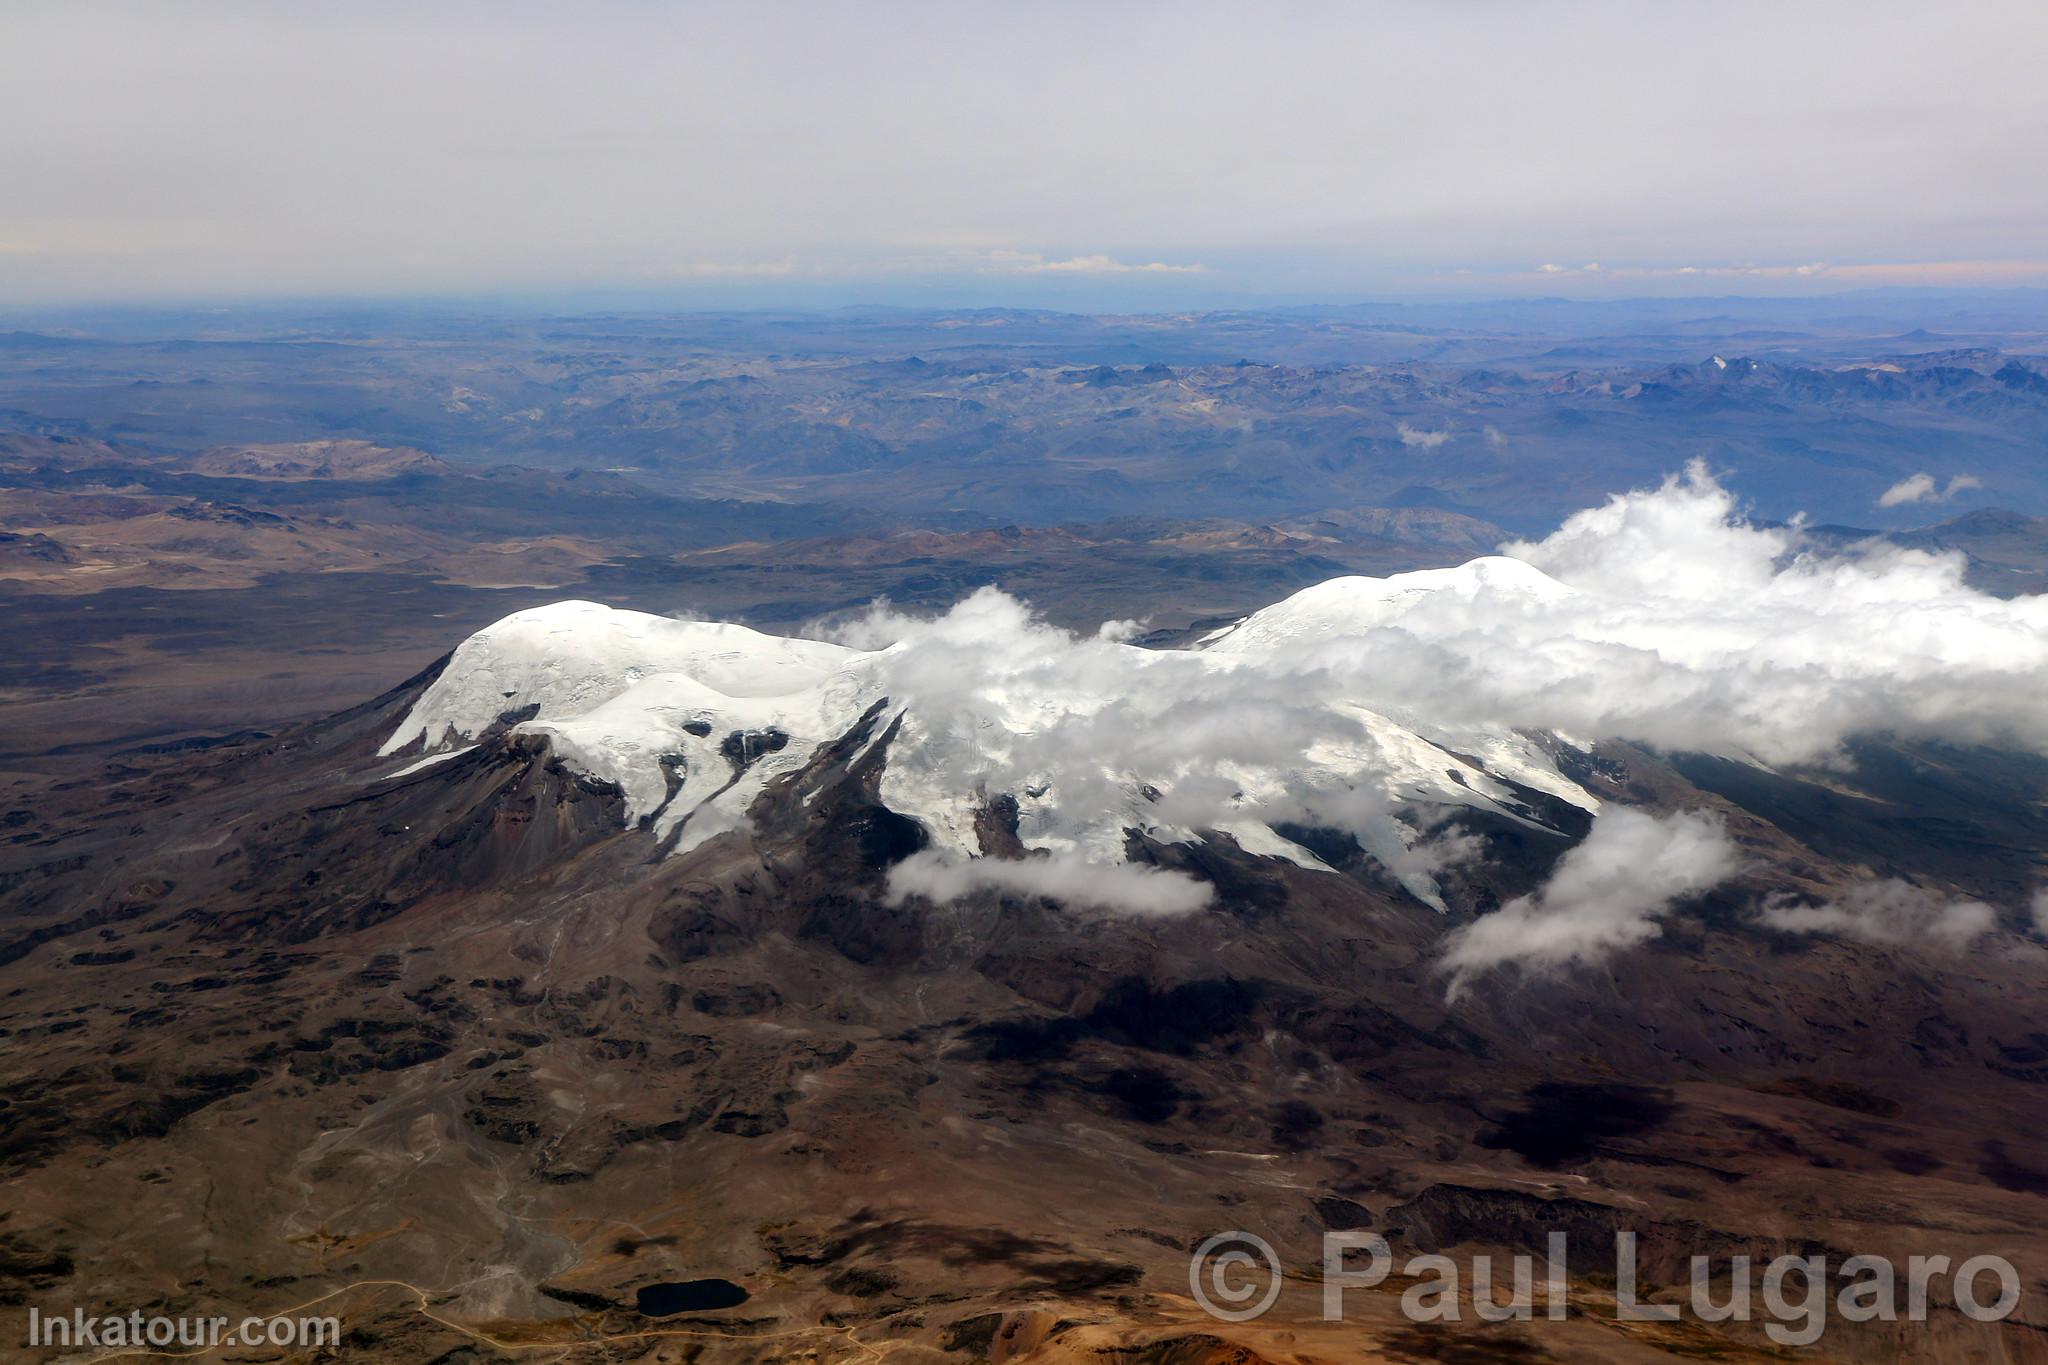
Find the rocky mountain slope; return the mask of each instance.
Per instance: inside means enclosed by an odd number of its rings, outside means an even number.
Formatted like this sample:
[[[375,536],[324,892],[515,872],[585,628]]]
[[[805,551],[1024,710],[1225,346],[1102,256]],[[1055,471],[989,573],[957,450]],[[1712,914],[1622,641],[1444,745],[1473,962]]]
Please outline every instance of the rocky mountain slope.
[[[349,1359],[1262,1361],[1778,1359],[1758,1326],[1618,1323],[1597,1256],[1574,1268],[1575,1313],[1562,1323],[1414,1325],[1389,1291],[1356,1296],[1350,1322],[1323,1325],[1313,1270],[1325,1228],[1372,1227],[1404,1256],[1447,1248],[1541,1249],[1547,1228],[1639,1232],[1650,1291],[1670,1293],[1693,1253],[2005,1254],[2027,1277],[2022,1310],[2002,1324],[1972,1322],[1937,1294],[1931,1325],[1837,1324],[1833,1359],[2026,1359],[2041,1340],[2048,1162],[2039,1134],[2048,1052],[2037,1013],[2048,953],[2029,901],[2048,863],[2048,766],[2026,727],[2035,605],[1974,595],[1955,561],[1887,557],[1786,564],[1775,532],[1726,522],[1711,491],[1678,485],[1589,513],[1519,559],[1312,589],[1173,651],[1060,632],[985,597],[932,623],[873,613],[821,641],[574,605],[511,616],[377,702],[277,737],[143,755],[6,815],[0,887],[5,1293],[190,1312],[325,1303],[347,1323]],[[1189,1247],[1240,1226],[1265,1235],[1300,1273],[1265,1319],[1220,1324],[1188,1299]],[[1634,530],[1718,564],[1721,576],[1661,575]],[[710,1279],[746,1298],[668,1314],[664,1295]],[[1874,731],[1853,699],[1884,687],[1891,727]],[[1741,613],[1760,594],[1795,648]],[[1814,615],[1813,575],[1845,616]]]

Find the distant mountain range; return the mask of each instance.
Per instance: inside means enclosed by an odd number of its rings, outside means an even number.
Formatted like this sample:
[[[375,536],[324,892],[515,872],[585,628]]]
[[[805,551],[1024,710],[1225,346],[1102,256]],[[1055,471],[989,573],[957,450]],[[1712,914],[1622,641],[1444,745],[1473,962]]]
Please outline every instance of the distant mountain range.
[[[667,496],[808,505],[857,520],[877,507],[933,527],[1061,523],[1133,515],[1273,520],[1345,505],[1442,507],[1530,531],[1609,490],[1648,481],[1700,455],[1732,473],[1763,515],[1903,526],[1907,517],[1877,503],[1892,485],[1923,472],[1970,504],[2048,513],[2041,452],[2048,439],[2048,324],[2013,314],[1956,315],[1948,331],[1897,326],[1897,308],[1814,305],[1807,329],[1761,327],[1743,312],[1518,307],[1414,310],[1405,324],[1353,309],[1103,318],[1020,312],[629,316],[525,319],[368,314],[343,327],[315,318],[224,334],[217,319],[184,336],[15,334],[0,351],[0,425],[186,453],[345,440],[419,450],[451,463],[625,471]]]

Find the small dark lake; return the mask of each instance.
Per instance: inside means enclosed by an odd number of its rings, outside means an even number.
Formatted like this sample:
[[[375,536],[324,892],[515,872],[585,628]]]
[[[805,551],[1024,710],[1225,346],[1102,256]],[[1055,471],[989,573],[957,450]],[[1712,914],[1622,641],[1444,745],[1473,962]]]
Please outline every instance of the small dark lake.
[[[733,1307],[747,1300],[750,1294],[743,1287],[728,1280],[712,1278],[677,1282],[663,1282],[642,1287],[637,1291],[635,1308],[641,1315],[661,1317],[687,1312],[715,1310]]]

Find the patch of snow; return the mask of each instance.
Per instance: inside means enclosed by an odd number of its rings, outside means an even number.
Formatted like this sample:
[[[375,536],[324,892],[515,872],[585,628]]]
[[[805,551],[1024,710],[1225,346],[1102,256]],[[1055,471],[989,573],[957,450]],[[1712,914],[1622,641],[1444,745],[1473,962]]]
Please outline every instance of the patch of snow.
[[[477,746],[471,745],[460,748],[426,755],[400,769],[376,780],[385,781],[410,776],[472,751]]]

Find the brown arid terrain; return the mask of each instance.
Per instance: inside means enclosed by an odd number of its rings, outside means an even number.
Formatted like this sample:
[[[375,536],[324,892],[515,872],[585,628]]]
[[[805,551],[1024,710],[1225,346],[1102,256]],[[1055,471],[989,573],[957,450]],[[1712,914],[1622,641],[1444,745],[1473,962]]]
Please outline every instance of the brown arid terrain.
[[[1615,1321],[1612,1234],[1636,1231],[1645,1296],[1678,1297],[1689,1255],[2004,1255],[2022,1270],[2022,1308],[2000,1324],[1972,1322],[1937,1287],[1927,1324],[1834,1324],[1817,1359],[2037,1361],[2048,1343],[2048,1148],[2040,1139],[2048,1050],[2037,1013],[2048,948],[2012,919],[1970,957],[1775,932],[1749,914],[1766,892],[1838,886],[1869,860],[1990,899],[2048,863],[2048,768],[1936,748],[1866,748],[1855,771],[1771,775],[1610,745],[1568,760],[1612,802],[1721,812],[1752,870],[1692,904],[1641,950],[1567,979],[1492,982],[1450,1004],[1434,957],[1447,923],[1354,854],[1319,873],[1210,842],[1131,845],[1139,862],[1194,872],[1218,891],[1210,912],[1157,922],[988,892],[941,907],[881,895],[882,870],[922,840],[874,791],[892,736],[871,717],[755,801],[750,828],[671,857],[623,818],[618,789],[566,769],[543,742],[501,728],[447,759],[374,753],[432,672],[369,705],[276,737],[129,759],[7,815],[0,990],[4,1293],[13,1304],[112,1304],[161,1313],[321,1311],[343,1319],[341,1350],[288,1358],[394,1361],[1594,1361],[1791,1359],[1755,1325]],[[1570,1316],[1498,1325],[1408,1321],[1398,1274],[1322,1322],[1318,1238],[1329,1228],[1379,1231],[1397,1255],[1541,1252],[1548,1229],[1571,1231]],[[1210,1319],[1189,1296],[1189,1248],[1240,1227],[1278,1248],[1289,1276],[1274,1311],[1243,1326]],[[1492,829],[1491,854],[1448,887],[1452,926],[1537,883],[1579,830],[1569,809],[1526,793],[1547,831]],[[1880,848],[1793,834],[1829,804],[1882,824]],[[736,1284],[739,1304],[650,1317],[664,1285]],[[1015,856],[1014,815],[990,801],[983,851]]]
[[[413,355],[403,383],[357,356],[274,347],[231,392],[179,347],[109,346],[91,365],[163,365],[161,387],[98,387],[23,341],[0,360],[7,390],[95,420],[20,418],[0,447],[0,981],[0,1331],[37,1310],[335,1314],[338,1348],[212,1351],[214,1360],[1087,1362],[1153,1365],[1814,1359],[2048,1361],[2048,1034],[2038,1016],[2048,949],[2024,906],[2048,870],[2048,766],[2024,753],[1875,735],[1827,763],[1778,765],[1552,737],[1561,771],[1616,807],[1720,816],[1745,865],[1624,954],[1559,976],[1493,974],[1449,1000],[1445,940],[1543,885],[1589,827],[1583,810],[1522,787],[1514,819],[1460,817],[1485,853],[1446,877],[1440,914],[1340,830],[1293,828],[1317,869],[1251,850],[1226,833],[1178,844],[1128,832],[1128,858],[1214,888],[1203,912],[1168,920],[989,888],[941,904],[889,895],[885,878],[928,834],[880,798],[880,767],[900,738],[879,710],[761,790],[741,825],[683,854],[510,710],[472,748],[378,753],[460,640],[512,612],[568,598],[812,635],[882,602],[930,613],[999,585],[1058,626],[1174,650],[1310,584],[1483,557],[1540,514],[1512,490],[1597,502],[1619,442],[1655,430],[1660,460],[1701,432],[1788,482],[1840,467],[1843,431],[1884,450],[1852,468],[1880,488],[1957,430],[2010,481],[2034,459],[2039,371],[1989,351],[1867,364],[1868,337],[1759,365],[1662,364],[1525,356],[1531,337],[1440,338],[1464,369],[1297,355],[1287,365],[1074,363],[1071,336],[1012,363],[965,352],[917,365],[893,350],[770,360],[572,330],[545,360]],[[2023,1281],[2015,1313],[1978,1322],[1937,1282],[1926,1323],[1833,1322],[1818,1347],[1787,1348],[1754,1322],[1622,1320],[1612,1258],[1618,1231],[1637,1234],[1642,1297],[1681,1303],[1690,1256],[2004,1256]],[[1974,950],[1783,931],[1758,913],[1774,896],[1819,901],[1875,875],[1997,908]],[[1456,1320],[1414,1321],[1410,1258],[1540,1255],[1569,1231],[1568,1315],[1484,1322],[1464,1281]],[[1967,555],[1969,584],[2005,598],[2040,587],[2048,521],[1995,508],[1926,505],[1895,542]],[[1233,1229],[1266,1239],[1286,1270],[1274,1308],[1253,1322],[1219,1321],[1193,1295],[1193,1249]],[[1398,1268],[1323,1320],[1323,1235],[1383,1235]],[[324,374],[320,412],[372,395],[406,420],[312,437],[298,365]],[[1015,792],[987,790],[972,830],[987,859],[1026,858]],[[737,784],[776,732],[704,731]],[[1514,461],[1583,447],[1589,463],[1549,483]],[[1377,333],[1303,327],[1290,345],[1393,345]],[[1857,523],[1806,527],[1810,545],[1852,547],[1876,534]],[[1445,747],[1429,758],[1456,781],[1479,760]]]
[[[189,472],[205,475],[273,480],[385,478],[408,473],[443,473],[449,467],[424,452],[409,448],[389,449],[361,439],[316,441],[216,447],[201,451],[185,464]]]
[[[214,449],[188,459],[82,441],[0,434],[0,580],[40,594],[94,594],[122,587],[188,591],[250,588],[277,574],[363,572],[428,573],[450,583],[488,587],[533,580],[545,587],[606,557],[596,547],[567,536],[547,534],[502,541],[452,531],[425,516],[378,504],[378,485],[405,478],[438,480],[453,473],[448,466],[416,450],[391,450],[352,440]],[[374,496],[368,509],[349,503],[351,488]],[[294,494],[292,484],[331,480],[320,490]],[[236,482],[255,492],[254,504],[234,500]],[[367,521],[349,514],[369,510]]]
[[[2048,1365],[2048,79],[2044,0],[1293,4],[494,3],[0,0],[0,1365]]]

